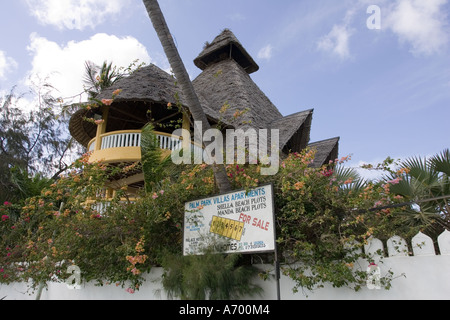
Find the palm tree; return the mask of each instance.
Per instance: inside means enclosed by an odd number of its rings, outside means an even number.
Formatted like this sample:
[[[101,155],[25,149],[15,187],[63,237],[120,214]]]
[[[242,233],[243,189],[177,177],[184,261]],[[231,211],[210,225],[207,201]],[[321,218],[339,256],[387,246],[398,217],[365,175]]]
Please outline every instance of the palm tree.
[[[172,37],[157,0],[143,0],[143,2],[149,15],[151,21],[165,52],[172,69],[186,99],[187,104],[195,122],[201,122],[202,126],[202,135],[206,130],[210,129],[210,125],[202,108],[197,95],[191,82],[188,74],[176,47]],[[221,193],[231,191],[231,185],[229,181],[223,164],[216,164],[212,165],[217,185]]]
[[[401,169],[404,169],[399,182],[390,186],[390,191],[395,194],[403,196],[406,200],[417,204],[404,213],[407,218],[405,221],[411,224],[419,224],[427,226],[450,229],[450,208],[449,204],[450,190],[450,155],[449,148],[440,153],[427,159],[426,157],[412,157],[401,162]],[[396,177],[391,175],[386,178],[391,180]]]
[[[84,82],[87,86],[86,92],[88,93],[90,99],[94,98],[103,90],[111,86],[120,79],[124,77],[124,75],[116,70],[117,69],[111,65],[113,64],[106,61],[104,61],[101,67],[97,65],[90,61],[85,61],[85,71]]]

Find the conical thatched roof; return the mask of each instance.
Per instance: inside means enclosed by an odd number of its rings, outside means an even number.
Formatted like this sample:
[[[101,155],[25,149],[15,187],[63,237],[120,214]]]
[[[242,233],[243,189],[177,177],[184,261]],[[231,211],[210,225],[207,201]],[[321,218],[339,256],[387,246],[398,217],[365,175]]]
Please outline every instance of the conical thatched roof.
[[[210,108],[219,114],[224,105],[228,106],[227,111],[221,114],[222,121],[235,127],[267,128],[268,123],[283,117],[278,110],[252,80],[243,68],[235,60],[226,59],[210,66],[206,69],[193,81],[193,85],[197,93],[205,98]],[[235,117],[236,112],[242,112],[246,110],[242,115]]]
[[[94,123],[86,121],[84,117],[88,117],[89,111],[85,109],[80,109],[73,114],[70,119],[69,124],[69,131],[72,137],[83,146],[87,147],[89,142],[96,134],[97,127]]]
[[[207,67],[225,59],[232,59],[238,63],[248,74],[258,71],[259,67],[253,59],[229,29],[225,29],[222,33],[215,38],[211,44],[206,43],[204,49],[194,61],[195,65],[202,70],[205,70]]]
[[[159,104],[164,108],[169,102],[175,105],[177,102],[176,96],[178,96],[181,104],[186,106],[181,89],[177,86],[174,77],[153,64],[137,69],[133,74],[118,81],[111,87],[106,89],[95,98],[99,100],[104,99],[111,99],[115,90],[119,89],[123,90],[115,97],[111,108],[131,109],[123,111],[134,113],[136,112],[134,105],[139,103],[144,104]],[[69,130],[72,136],[82,145],[87,146],[88,142],[95,137],[96,131],[96,125],[83,119],[91,113],[84,109],[79,109],[71,118],[69,125]],[[210,109],[203,97],[199,94],[199,98],[203,108],[209,119],[217,122],[219,117],[218,113]],[[142,117],[143,123],[148,122],[144,114]]]
[[[118,88],[122,90],[118,96],[114,99],[114,103],[136,101],[143,102],[158,103],[165,107],[169,102],[175,105],[178,101],[182,106],[187,107],[183,93],[181,89],[176,83],[176,79],[171,75],[166,72],[155,65],[151,64],[149,66],[143,67],[138,70],[131,75],[119,81],[111,87],[105,90],[99,95],[98,99],[111,98],[114,91]],[[211,109],[205,98],[197,92],[201,105],[209,120],[217,122],[220,116],[216,110]]]
[[[168,102],[175,103],[175,94],[177,91],[182,99],[181,90],[175,86],[175,79],[170,75],[156,66],[152,64],[136,70],[133,74],[118,81],[112,87],[102,90],[104,91],[95,98],[100,99],[111,99],[115,90],[121,89],[120,94],[115,97],[113,105],[123,102],[135,102],[137,101],[147,103],[163,103],[167,105]],[[73,137],[84,146],[95,136],[96,130],[96,126],[93,124],[82,119],[88,114],[87,110],[81,109],[74,114],[71,119],[69,125],[70,132]]]
[[[166,72],[151,63],[150,65],[140,68],[131,75],[118,81],[111,87],[103,90],[97,99],[110,99],[116,89],[121,89],[122,91],[115,99],[115,101],[127,101],[134,100],[154,102],[159,102],[167,104],[168,102],[175,103],[175,93],[178,92],[182,97],[181,88],[176,87],[174,78]]]

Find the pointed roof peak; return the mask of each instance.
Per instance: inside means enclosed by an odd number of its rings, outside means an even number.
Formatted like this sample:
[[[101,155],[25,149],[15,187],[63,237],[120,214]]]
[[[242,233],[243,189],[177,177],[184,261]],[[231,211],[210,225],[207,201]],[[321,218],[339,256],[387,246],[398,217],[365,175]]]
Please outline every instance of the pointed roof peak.
[[[339,146],[340,136],[332,138],[315,142],[309,144],[309,147],[316,149],[315,159],[312,165],[314,167],[319,167],[323,165],[328,165],[330,161],[334,161],[338,156],[339,150]]]
[[[211,65],[226,59],[233,59],[249,74],[258,71],[259,67],[253,59],[238,40],[231,30],[225,28],[213,41],[212,43],[206,43],[203,50],[194,61],[195,65],[202,70],[204,70]]]

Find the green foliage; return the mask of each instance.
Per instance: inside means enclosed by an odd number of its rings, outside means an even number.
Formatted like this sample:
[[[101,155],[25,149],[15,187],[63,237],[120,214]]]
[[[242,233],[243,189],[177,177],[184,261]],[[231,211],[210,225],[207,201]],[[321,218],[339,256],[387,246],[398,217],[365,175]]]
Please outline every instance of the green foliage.
[[[142,164],[144,175],[146,192],[150,192],[155,189],[157,184],[169,173],[169,167],[173,168],[170,155],[166,155],[163,159],[162,149],[159,148],[158,140],[154,132],[154,126],[149,122],[142,130],[141,137],[141,144]]]
[[[447,149],[442,152],[429,158],[417,157],[412,157],[400,162],[400,166],[398,170],[389,174],[385,180],[391,181],[390,192],[407,202],[412,203],[407,206],[399,214],[403,219],[404,224],[436,235],[441,233],[445,229],[450,229],[450,213],[448,203],[449,199],[444,198],[450,195],[450,161],[449,150]],[[430,201],[422,202],[427,199],[436,199]]]
[[[87,87],[86,91],[90,98],[94,98],[103,90],[107,88],[112,86],[117,81],[124,77],[124,74],[118,71],[116,67],[106,61],[103,62],[102,66],[98,66],[90,61],[85,61],[85,71],[84,82]]]
[[[439,154],[438,154],[430,158],[429,163],[430,161],[430,166],[435,170],[447,176],[447,178],[450,177],[450,149],[446,149]]]
[[[143,63],[138,63],[138,60],[134,60],[127,68],[113,66],[112,62],[109,63],[105,60],[101,66],[96,65],[91,61],[85,61],[85,73],[83,81],[86,87],[85,91],[88,95],[89,99],[93,99],[99,95],[103,90],[110,87],[116,83],[116,82],[134,72],[145,64]]]
[[[24,95],[17,95],[13,90],[7,95],[0,99],[0,201],[16,202],[40,192],[39,188],[46,184],[47,177],[55,178],[60,173],[66,170],[68,166],[66,162],[71,161],[70,151],[77,151],[67,132],[67,119],[61,116],[60,100],[52,96],[53,87],[47,83],[43,82],[30,87],[34,100],[28,107],[29,112],[19,105]]]
[[[294,280],[296,284],[293,290],[311,290],[322,287],[325,283],[329,283],[336,287],[348,287],[358,290],[365,284],[367,276],[359,266],[361,261],[370,261],[371,257],[350,249],[354,243],[360,243],[353,248],[361,248],[367,239],[381,230],[379,223],[386,214],[368,212],[360,213],[356,209],[369,208],[373,206],[376,201],[380,201],[385,195],[380,185],[364,182],[352,171],[339,168],[339,162],[345,162],[345,158],[333,163],[331,169],[326,167],[316,169],[309,166],[315,153],[311,150],[300,154],[292,154],[282,162],[282,167],[274,183],[276,197],[277,221],[279,226],[277,243],[287,262],[283,269],[284,273]]]
[[[21,199],[25,199],[36,196],[40,196],[41,190],[50,186],[53,181],[52,179],[45,177],[42,173],[37,173],[33,176],[30,176],[27,171],[18,167],[14,167],[10,169],[10,182],[14,189],[16,193],[15,195],[11,197],[11,201],[16,201]]]
[[[170,298],[178,298],[190,300],[227,300],[238,299],[247,295],[251,296],[262,292],[261,288],[253,284],[252,280],[259,274],[259,270],[253,266],[240,263],[242,256],[235,254],[224,255],[211,252],[205,252],[204,255],[181,256],[178,254],[167,255],[164,259],[163,266],[165,270],[162,281],[163,286]]]

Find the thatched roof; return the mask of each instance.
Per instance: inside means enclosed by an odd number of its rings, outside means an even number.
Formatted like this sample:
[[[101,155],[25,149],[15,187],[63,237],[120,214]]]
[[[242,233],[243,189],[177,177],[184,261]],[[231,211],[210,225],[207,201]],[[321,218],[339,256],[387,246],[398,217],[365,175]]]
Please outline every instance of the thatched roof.
[[[103,90],[101,94],[96,98],[101,99],[111,99],[113,93],[116,89],[120,89],[123,91],[115,98],[114,102],[127,101],[144,101],[164,103],[166,104],[169,102],[176,103],[175,94],[177,91],[182,100],[182,93],[180,88],[175,85],[175,78],[155,65],[151,64],[140,68],[131,75],[120,80],[109,88]]]
[[[168,102],[175,103],[175,93],[178,92],[182,97],[181,90],[175,86],[175,79],[170,75],[153,64],[136,70],[133,74],[118,81],[112,86],[106,89],[96,98],[100,100],[103,99],[111,99],[116,89],[122,89],[121,93],[115,97],[112,107],[116,106],[123,101],[128,103],[137,101],[147,103],[162,103],[166,105]],[[73,137],[84,146],[95,136],[96,129],[95,125],[82,119],[88,114],[88,111],[81,109],[74,114],[71,119],[69,125],[70,132]],[[144,121],[146,119],[144,114]]]
[[[229,29],[225,29],[222,33],[215,38],[211,44],[207,43],[204,48],[204,49],[194,61],[195,65],[202,70],[203,70],[219,61],[226,59],[233,59],[249,74],[258,71],[259,67],[253,59]]]
[[[175,105],[177,102],[176,96],[178,96],[182,105],[186,106],[181,89],[177,86],[174,77],[153,64],[137,69],[133,74],[118,81],[112,86],[104,90],[96,99],[111,99],[115,90],[120,89],[122,90],[114,99],[109,112],[122,113],[122,118],[124,113],[133,114],[135,119],[142,118],[142,126],[148,121],[146,113],[148,105],[159,105],[160,109],[165,109],[169,102]],[[82,119],[87,116],[90,112],[84,109],[79,109],[71,118],[69,125],[69,131],[74,138],[83,145],[86,146],[91,139],[95,137],[96,129],[95,125]],[[215,111],[210,109],[203,97],[199,94],[199,98],[203,108],[209,119],[217,122],[219,115]],[[122,130],[128,129],[125,126]],[[119,113],[116,117],[120,117]]]
[[[193,86],[198,94],[206,99],[207,103],[211,109],[220,114],[222,121],[236,128],[241,127],[267,128],[269,123],[282,117],[280,112],[252,80],[245,70],[234,60],[227,59],[218,62],[204,70],[193,82]],[[221,108],[225,105],[229,106],[225,113],[220,113]],[[242,112],[248,110],[241,115],[235,118],[235,112]]]
[[[313,112],[315,110],[311,109],[280,118],[270,123],[270,128],[280,129],[280,149],[287,153],[290,151],[299,151],[305,148],[309,142],[311,125]]]
[[[328,139],[316,142],[309,144],[309,147],[316,149],[316,153],[314,161],[312,167],[318,167],[328,164],[330,161],[334,161],[338,156],[339,140],[340,140],[339,136],[334,138]]]
[[[88,117],[89,111],[85,109],[80,109],[73,114],[69,122],[69,131],[72,137],[82,145],[86,147],[91,139],[96,136],[97,125],[94,124],[85,120],[84,117]]]
[[[107,99],[112,97],[113,92],[117,89],[121,89],[121,93],[115,97],[114,102],[144,101],[166,105],[170,102],[175,105],[178,101],[184,106],[187,106],[181,88],[176,83],[176,79],[171,75],[166,72],[155,65],[151,64],[148,66],[142,67],[131,75],[119,81],[111,87],[103,91],[98,97],[98,99]],[[201,94],[198,94],[200,102],[207,115],[210,119],[218,120],[219,114],[210,108]],[[175,98],[178,97],[179,101]]]

